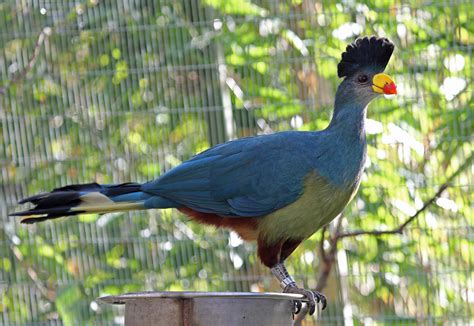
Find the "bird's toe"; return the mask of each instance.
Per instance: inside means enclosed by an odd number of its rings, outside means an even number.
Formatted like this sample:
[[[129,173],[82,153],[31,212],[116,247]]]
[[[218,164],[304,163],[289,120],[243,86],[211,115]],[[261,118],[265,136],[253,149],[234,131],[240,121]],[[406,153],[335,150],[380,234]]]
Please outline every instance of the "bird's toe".
[[[327,301],[325,296],[323,294],[316,291],[303,289],[304,288],[292,287],[288,287],[284,289],[285,293],[301,294],[305,296],[307,301],[306,303],[308,306],[308,311],[310,315],[313,315],[316,310],[316,307],[319,307],[319,304],[321,304],[321,310],[325,309],[327,305]],[[296,310],[295,315],[301,310],[301,301],[300,304],[296,304],[295,309]]]
[[[299,300],[295,300],[294,303],[294,309],[293,313],[294,315],[298,314],[301,310],[302,306],[302,302]]]

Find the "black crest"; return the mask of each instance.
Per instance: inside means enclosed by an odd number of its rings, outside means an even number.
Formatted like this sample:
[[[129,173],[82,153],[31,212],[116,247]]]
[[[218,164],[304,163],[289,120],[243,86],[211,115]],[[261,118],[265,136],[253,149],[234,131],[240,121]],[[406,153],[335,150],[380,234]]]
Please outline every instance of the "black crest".
[[[371,67],[377,71],[383,72],[394,50],[394,44],[386,38],[381,38],[374,36],[355,39],[355,41],[347,46],[346,52],[342,53],[342,57],[340,62],[338,65],[338,77],[345,77],[350,76],[359,70],[365,67]]]

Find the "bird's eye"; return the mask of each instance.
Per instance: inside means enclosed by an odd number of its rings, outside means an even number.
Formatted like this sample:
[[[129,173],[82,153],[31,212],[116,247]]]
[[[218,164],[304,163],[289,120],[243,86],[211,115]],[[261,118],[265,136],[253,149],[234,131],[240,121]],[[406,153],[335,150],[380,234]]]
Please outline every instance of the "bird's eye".
[[[368,80],[368,76],[366,75],[359,75],[358,78],[358,82],[361,83],[366,83]]]

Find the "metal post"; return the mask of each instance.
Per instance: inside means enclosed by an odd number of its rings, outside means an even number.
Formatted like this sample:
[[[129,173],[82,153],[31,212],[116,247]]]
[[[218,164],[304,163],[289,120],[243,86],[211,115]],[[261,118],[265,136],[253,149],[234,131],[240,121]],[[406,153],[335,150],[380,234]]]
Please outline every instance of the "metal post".
[[[98,300],[112,304],[125,304],[125,326],[132,326],[182,326],[215,325],[238,326],[243,325],[248,326],[255,325],[290,326],[293,321],[292,316],[293,300],[302,299],[301,295],[274,293],[206,292],[143,292],[141,293],[132,293],[115,296],[102,297]]]

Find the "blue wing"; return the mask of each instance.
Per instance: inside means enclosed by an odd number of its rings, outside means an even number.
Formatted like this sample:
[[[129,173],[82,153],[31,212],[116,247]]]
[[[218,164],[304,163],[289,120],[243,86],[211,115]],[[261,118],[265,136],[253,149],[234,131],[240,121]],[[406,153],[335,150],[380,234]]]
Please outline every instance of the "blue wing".
[[[175,168],[169,171],[159,178],[144,185],[141,189],[146,193],[173,201],[179,206],[188,207],[197,211],[225,216],[262,216],[270,213],[295,201],[302,194],[304,177],[311,171],[312,167],[310,155],[306,155],[310,149],[310,133],[300,132],[284,132],[278,134],[240,139],[216,146],[199,154]]]

